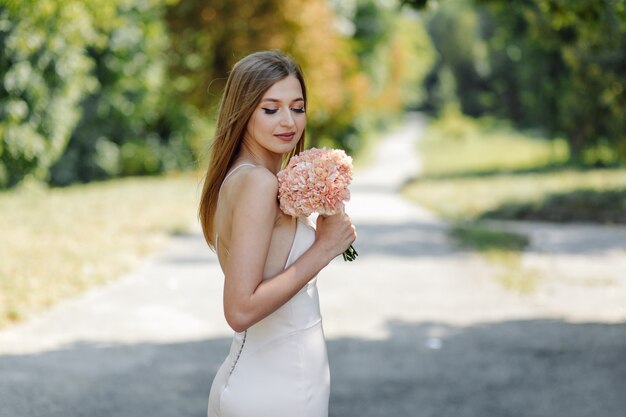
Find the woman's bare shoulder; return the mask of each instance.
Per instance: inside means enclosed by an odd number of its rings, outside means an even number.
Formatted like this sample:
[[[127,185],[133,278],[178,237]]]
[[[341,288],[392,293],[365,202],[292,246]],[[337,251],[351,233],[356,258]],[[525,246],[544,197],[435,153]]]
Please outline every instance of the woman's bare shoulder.
[[[276,176],[266,168],[261,166],[256,166],[252,167],[249,167],[241,172],[238,176],[236,188],[243,192],[243,189],[249,189],[252,191],[259,189],[264,191],[268,189],[278,189],[278,181]]]
[[[234,175],[230,184],[228,184],[229,188],[229,193],[235,201],[242,202],[248,201],[255,205],[265,201],[276,201],[278,189],[278,181],[275,175],[270,171],[264,167],[260,166],[247,167]]]

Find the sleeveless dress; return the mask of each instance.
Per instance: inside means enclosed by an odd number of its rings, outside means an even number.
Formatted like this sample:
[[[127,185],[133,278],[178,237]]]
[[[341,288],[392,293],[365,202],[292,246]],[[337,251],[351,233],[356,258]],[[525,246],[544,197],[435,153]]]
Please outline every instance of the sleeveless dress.
[[[281,307],[243,332],[234,332],[229,354],[217,372],[210,390],[208,405],[208,417],[328,417],[328,408],[330,389],[330,377],[326,343],[322,326],[317,286],[317,277],[313,277],[303,288]],[[295,262],[315,241],[315,229],[308,223],[308,219],[297,219],[295,236],[285,265],[285,269]],[[243,164],[233,168],[230,175]]]

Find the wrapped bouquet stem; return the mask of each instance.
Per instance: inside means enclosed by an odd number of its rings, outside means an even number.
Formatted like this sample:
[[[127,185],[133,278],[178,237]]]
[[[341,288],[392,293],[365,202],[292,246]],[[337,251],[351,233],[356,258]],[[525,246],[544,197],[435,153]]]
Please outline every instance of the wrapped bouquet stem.
[[[285,168],[277,173],[279,185],[278,194],[280,208],[284,213],[296,217],[307,217],[313,213],[321,215],[333,215],[343,211],[344,203],[350,199],[350,194],[348,187],[352,180],[352,159],[343,150],[311,148],[291,158]],[[343,254],[344,261],[352,261],[359,255],[351,244]]]

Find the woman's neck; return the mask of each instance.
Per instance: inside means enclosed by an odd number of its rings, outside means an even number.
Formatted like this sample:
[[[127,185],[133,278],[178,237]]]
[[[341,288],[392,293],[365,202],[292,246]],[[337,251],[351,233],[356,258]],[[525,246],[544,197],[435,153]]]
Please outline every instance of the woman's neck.
[[[237,163],[251,163],[258,166],[262,166],[269,170],[275,174],[280,170],[282,161],[282,155],[274,154],[269,152],[255,151],[243,146],[236,159]]]

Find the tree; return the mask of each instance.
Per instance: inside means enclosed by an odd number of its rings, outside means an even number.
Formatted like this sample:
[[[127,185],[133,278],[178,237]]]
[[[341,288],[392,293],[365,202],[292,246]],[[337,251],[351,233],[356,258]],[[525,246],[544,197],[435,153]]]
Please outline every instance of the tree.
[[[342,145],[342,133],[352,122],[357,109],[354,97],[358,96],[359,78],[358,68],[345,38],[336,30],[334,12],[324,0],[315,0],[304,2],[297,0],[280,1],[276,0],[219,0],[208,3],[200,0],[181,0],[169,9],[167,18],[172,38],[173,70],[173,84],[178,94],[205,114],[215,111],[229,71],[233,64],[249,53],[260,50],[279,49],[295,58],[302,66],[309,89],[309,129],[313,134],[308,136],[314,143],[324,136],[333,138],[338,145]]]
[[[437,9],[429,12],[429,32],[440,55],[436,71],[429,76],[430,106],[440,108],[443,104],[436,100],[447,70],[453,74],[456,94],[464,112],[471,115],[489,114],[509,118],[519,126],[544,128],[553,136],[563,135],[567,138],[574,160],[583,163],[604,163],[600,160],[588,159],[589,151],[606,146],[624,161],[626,159],[626,117],[624,113],[626,77],[626,4],[620,1],[608,0],[593,2],[584,2],[568,0],[528,0],[521,2],[511,2],[500,0],[476,0],[476,3],[441,3]]]
[[[13,2],[4,0],[0,5],[0,97],[0,186],[14,185],[28,175],[40,179],[47,179],[49,167],[61,156],[80,117],[79,103],[86,93],[93,91],[97,88],[97,81],[91,73],[94,64],[85,53],[85,45],[101,41],[89,6],[98,8],[105,21],[111,15],[111,7],[104,1],[94,0],[90,2],[74,1],[61,2],[50,0]]]
[[[93,64],[92,74],[97,81],[97,88],[83,98],[81,105],[81,117],[72,134],[66,150],[58,162],[51,167],[51,179],[54,184],[66,184],[79,180],[83,182],[120,175],[152,174],[168,169],[190,165],[193,158],[188,147],[176,134],[169,121],[177,105],[171,105],[168,99],[167,74],[167,52],[169,44],[163,19],[165,4],[160,0],[141,2],[119,2],[115,9],[114,22],[104,27],[98,27],[102,43],[86,45],[86,54]]]
[[[184,105],[170,101],[167,85],[167,50],[169,46],[163,18],[166,0],[119,0],[15,1],[3,0],[0,4],[0,154],[0,187],[14,185],[28,177],[60,184],[104,178],[121,174],[139,174],[160,172],[165,169],[187,167],[194,163],[189,141],[193,139],[193,112]]]

